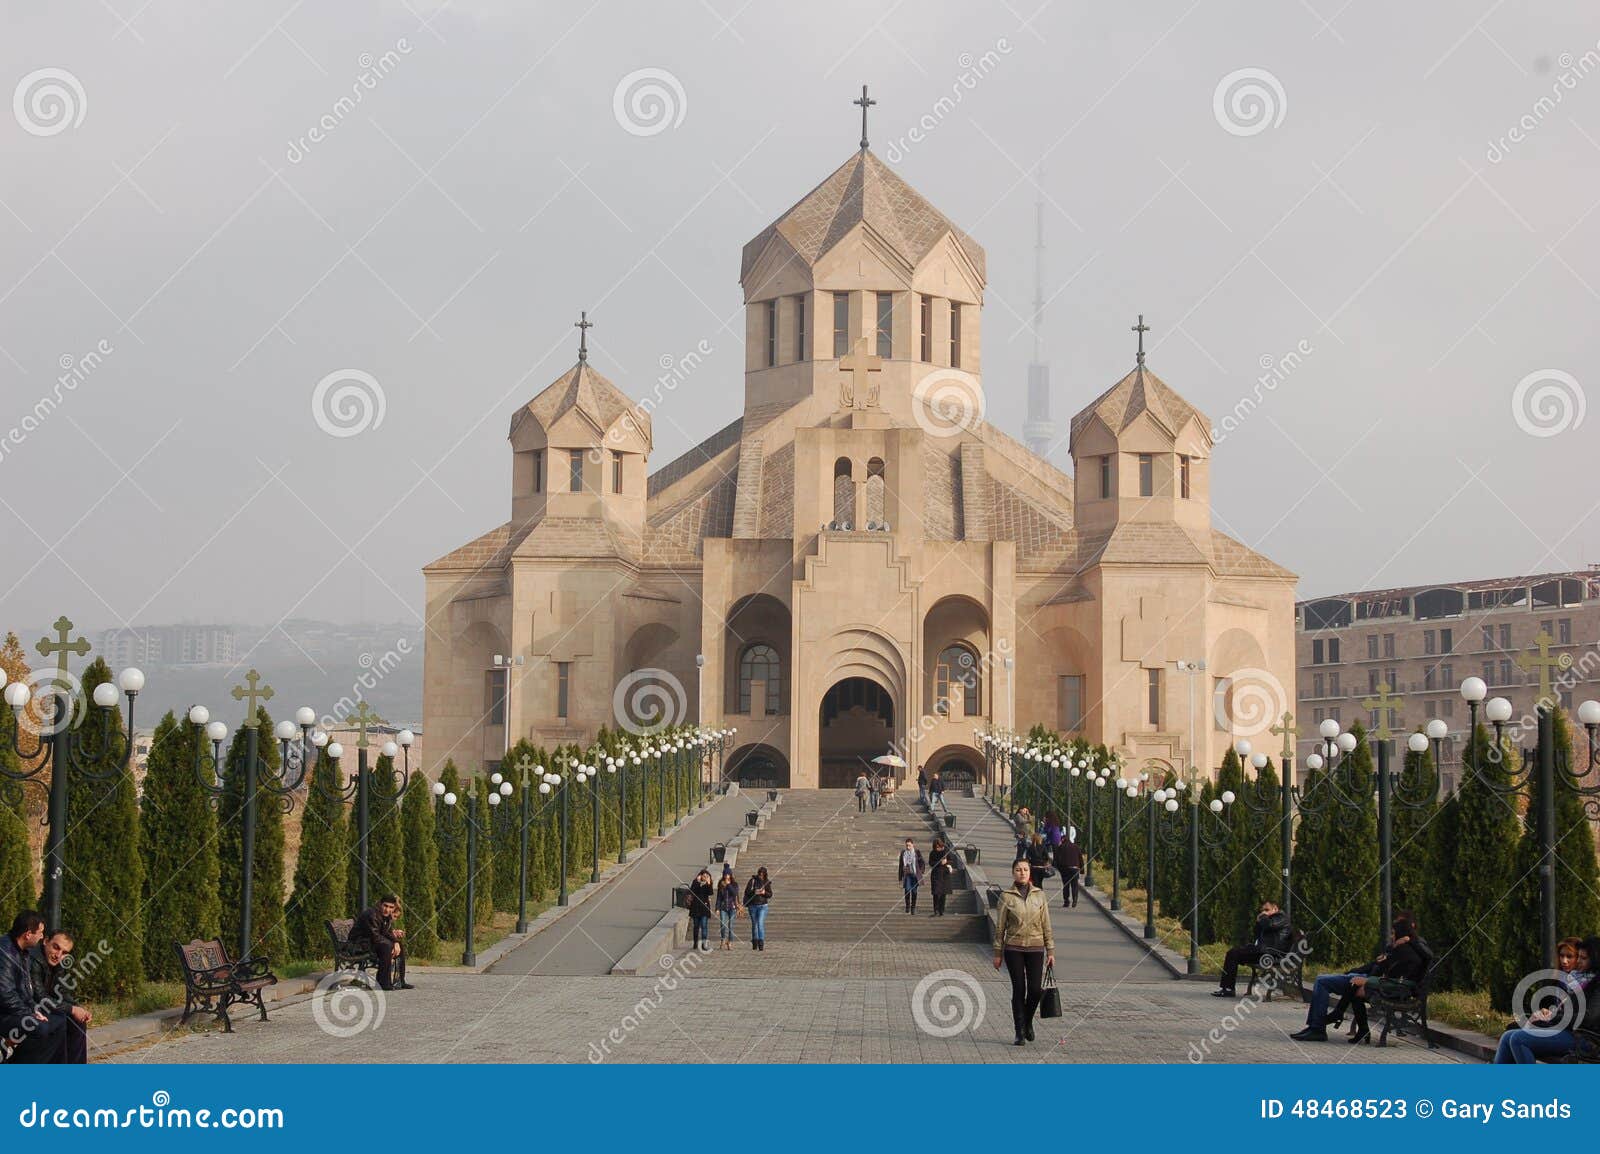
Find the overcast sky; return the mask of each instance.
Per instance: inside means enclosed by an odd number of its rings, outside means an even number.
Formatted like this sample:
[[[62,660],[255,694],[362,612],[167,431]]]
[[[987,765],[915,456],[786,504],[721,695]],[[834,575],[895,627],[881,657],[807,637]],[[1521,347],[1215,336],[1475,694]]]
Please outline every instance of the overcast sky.
[[[421,610],[421,566],[509,515],[508,417],[574,361],[578,310],[590,310],[594,364],[634,396],[703,340],[715,351],[655,414],[655,468],[738,415],[742,392],[739,247],[855,150],[860,84],[872,85],[874,149],[989,252],[983,364],[990,420],[1019,437],[1024,415],[1036,197],[1047,202],[1046,341],[1064,466],[1067,418],[1130,368],[1135,314],[1152,325],[1150,366],[1223,428],[1213,466],[1216,523],[1301,574],[1303,594],[1581,566],[1600,559],[1594,464],[1600,411],[1577,423],[1599,382],[1600,14],[1592,3],[1355,3],[983,4],[518,3],[57,1],[6,0],[0,69],[12,107],[0,119],[0,618],[32,626],[65,611],[86,628],[167,620],[412,619]],[[319,382],[346,369],[369,375],[384,399],[381,420],[343,438],[324,432],[312,406]],[[669,104],[662,120],[617,93],[639,71]],[[1261,367],[1299,349],[1297,366],[1263,389]],[[62,387],[62,364],[93,364]]]

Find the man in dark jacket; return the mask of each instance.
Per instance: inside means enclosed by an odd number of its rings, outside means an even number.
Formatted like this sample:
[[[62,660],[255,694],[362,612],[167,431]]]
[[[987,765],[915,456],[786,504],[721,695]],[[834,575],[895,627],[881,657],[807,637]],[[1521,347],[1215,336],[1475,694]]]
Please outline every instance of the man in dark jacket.
[[[351,945],[367,944],[376,960],[378,982],[381,989],[386,990],[415,988],[405,980],[405,964],[403,946],[404,931],[394,928],[393,923],[399,911],[399,900],[394,894],[386,894],[377,905],[361,912],[353,923],[349,938]]]
[[[86,1032],[91,1020],[91,1011],[76,1001],[73,992],[76,982],[70,975],[73,960],[71,956],[75,941],[71,932],[58,929],[47,936],[29,952],[29,960],[34,988],[40,999],[39,1006],[53,1021],[59,1021],[63,1042],[55,1061],[64,1064],[86,1064],[88,1049]]]
[[[1338,1017],[1328,1015],[1328,1003],[1333,995],[1357,1000],[1364,1031],[1364,1004],[1369,984],[1390,987],[1414,987],[1427,973],[1433,955],[1417,932],[1414,919],[1410,913],[1397,914],[1393,924],[1391,944],[1360,970],[1345,974],[1323,974],[1317,978],[1311,995],[1306,1027],[1290,1036],[1297,1041],[1327,1041],[1326,1026],[1339,1024]]]
[[[1218,990],[1213,991],[1213,996],[1225,998],[1234,997],[1238,968],[1243,964],[1257,964],[1266,954],[1282,958],[1292,947],[1293,935],[1288,916],[1275,902],[1269,900],[1262,903],[1255,925],[1254,943],[1230,948],[1225,956]]]
[[[1055,849],[1054,854],[1055,865],[1061,876],[1063,891],[1063,908],[1075,907],[1078,901],[1079,876],[1083,865],[1083,851],[1076,843],[1069,830]]]
[[[40,997],[34,986],[28,953],[44,939],[44,920],[37,911],[25,910],[16,915],[10,933],[0,939],[0,1046],[11,1047],[10,1062],[21,1064],[46,1064],[56,1062],[64,1042],[62,1024],[39,1007]]]

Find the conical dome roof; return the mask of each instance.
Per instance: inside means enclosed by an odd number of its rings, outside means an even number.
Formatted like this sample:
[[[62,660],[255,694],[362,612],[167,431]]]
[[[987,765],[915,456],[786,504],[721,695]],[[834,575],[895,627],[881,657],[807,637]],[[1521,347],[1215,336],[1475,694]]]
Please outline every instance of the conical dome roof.
[[[549,385],[521,409],[513,418],[513,430],[525,413],[534,417],[547,430],[563,412],[575,409],[585,415],[602,431],[609,430],[620,417],[630,415],[630,422],[648,446],[651,442],[651,426],[649,414],[584,360],[580,360],[571,369]]]
[[[1148,413],[1158,426],[1175,438],[1190,419],[1198,420],[1209,436],[1209,427],[1203,415],[1141,363],[1077,414],[1071,422],[1069,443],[1074,447],[1083,429],[1098,416],[1114,434],[1119,434],[1139,416]]]

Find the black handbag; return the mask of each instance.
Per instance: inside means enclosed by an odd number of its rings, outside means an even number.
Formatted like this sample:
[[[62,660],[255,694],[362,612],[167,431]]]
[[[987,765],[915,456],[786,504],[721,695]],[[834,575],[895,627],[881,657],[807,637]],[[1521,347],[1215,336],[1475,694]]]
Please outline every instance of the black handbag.
[[[1046,968],[1039,1012],[1041,1018],[1057,1018],[1062,1017],[1062,1005],[1060,989],[1056,985],[1053,972],[1053,965]]]

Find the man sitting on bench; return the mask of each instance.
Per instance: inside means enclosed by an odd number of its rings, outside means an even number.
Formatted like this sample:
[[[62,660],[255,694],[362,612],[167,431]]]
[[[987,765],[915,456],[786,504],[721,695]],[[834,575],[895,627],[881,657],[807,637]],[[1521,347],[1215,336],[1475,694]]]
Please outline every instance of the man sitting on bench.
[[[1296,1041],[1327,1041],[1326,1027],[1341,1025],[1344,1007],[1353,1005],[1358,1030],[1347,1040],[1352,1044],[1370,1041],[1365,1006],[1370,986],[1381,991],[1400,991],[1411,989],[1426,975],[1432,954],[1418,934],[1414,917],[1408,911],[1397,914],[1393,923],[1391,944],[1370,963],[1348,974],[1324,974],[1317,977],[1311,995],[1306,1027],[1290,1036]],[[1334,994],[1341,999],[1338,1007],[1329,1015],[1328,1004]]]
[[[1220,979],[1220,988],[1213,992],[1213,997],[1234,998],[1238,970],[1241,964],[1259,965],[1264,956],[1271,955],[1281,959],[1291,950],[1293,936],[1289,918],[1274,901],[1268,900],[1262,903],[1255,925],[1255,935],[1253,944],[1232,947],[1226,953]]]
[[[393,923],[399,911],[399,900],[395,894],[385,894],[377,905],[361,912],[354,921],[348,939],[352,945],[365,945],[371,950],[376,962],[378,984],[382,990],[409,989],[415,988],[405,980],[405,960],[403,946],[404,931],[394,928]]]
[[[37,911],[25,910],[16,915],[9,933],[0,938],[0,1039],[12,1045],[10,1061],[17,1064],[52,1064],[58,1062],[65,1040],[62,1021],[51,1017],[39,1004],[40,994],[34,987],[29,952],[44,939],[44,919]]]

